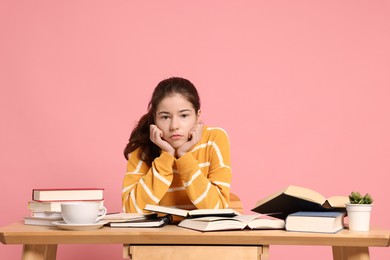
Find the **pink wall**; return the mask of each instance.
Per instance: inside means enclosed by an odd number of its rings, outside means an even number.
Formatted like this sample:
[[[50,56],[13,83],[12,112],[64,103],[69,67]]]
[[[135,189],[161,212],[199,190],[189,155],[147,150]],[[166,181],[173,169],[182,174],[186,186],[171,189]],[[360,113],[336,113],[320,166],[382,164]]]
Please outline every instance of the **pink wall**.
[[[120,211],[121,183],[126,164],[122,151],[135,121],[144,113],[152,90],[159,80],[174,75],[187,77],[197,85],[202,97],[203,120],[208,124],[224,127],[230,134],[234,177],[232,191],[240,195],[248,213],[258,199],[289,184],[308,186],[328,196],[339,194],[347,195],[352,189],[373,194],[375,201],[372,224],[389,228],[388,176],[390,169],[390,125],[389,121],[390,105],[390,1],[241,1],[210,1],[206,3],[175,1],[142,2],[124,1],[115,4],[109,1],[5,1],[0,2],[0,97],[1,125],[0,132],[1,210],[0,225],[11,223],[29,214],[27,206],[32,188],[92,186],[105,188],[106,204],[110,211]],[[60,245],[58,259],[85,259],[85,249],[90,249],[93,259],[122,259],[120,245]],[[276,246],[271,248],[271,258],[277,260],[296,255],[295,259],[329,259],[332,251],[324,247],[296,247]],[[1,259],[19,259],[21,247],[0,245]],[[372,259],[390,259],[390,248],[371,249]]]

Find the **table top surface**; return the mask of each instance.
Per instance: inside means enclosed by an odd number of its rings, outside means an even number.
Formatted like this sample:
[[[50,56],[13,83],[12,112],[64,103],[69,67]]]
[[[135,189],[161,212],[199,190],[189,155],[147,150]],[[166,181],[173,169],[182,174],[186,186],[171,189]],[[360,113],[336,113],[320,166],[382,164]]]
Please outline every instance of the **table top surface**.
[[[86,231],[76,231],[62,230],[55,227],[50,227],[29,225],[25,225],[22,220],[5,226],[0,227],[0,241],[4,244],[117,244],[176,244],[181,245],[186,244],[243,245],[319,245],[342,246],[387,247],[390,245],[390,230],[378,229],[373,228],[368,232],[356,232],[345,229],[335,234],[296,232],[290,232],[283,230],[249,230],[206,232],[202,232],[181,228],[175,225],[170,225],[160,228],[116,228],[104,227],[96,230]]]

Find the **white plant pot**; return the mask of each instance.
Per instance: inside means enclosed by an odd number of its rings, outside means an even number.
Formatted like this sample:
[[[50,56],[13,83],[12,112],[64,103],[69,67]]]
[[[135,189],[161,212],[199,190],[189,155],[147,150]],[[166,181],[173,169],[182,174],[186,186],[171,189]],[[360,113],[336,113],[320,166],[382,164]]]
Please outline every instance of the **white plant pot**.
[[[370,219],[372,208],[372,204],[346,204],[346,207],[348,215],[349,229],[352,231],[369,231],[370,227]]]

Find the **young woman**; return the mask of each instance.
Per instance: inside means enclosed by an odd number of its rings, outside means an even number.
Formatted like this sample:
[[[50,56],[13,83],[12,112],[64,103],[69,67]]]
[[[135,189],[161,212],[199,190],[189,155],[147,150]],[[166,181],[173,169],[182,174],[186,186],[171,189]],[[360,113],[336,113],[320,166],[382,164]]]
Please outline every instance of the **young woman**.
[[[128,162],[127,171],[124,177],[122,195],[123,208],[125,212],[143,212],[146,204],[170,206],[175,206],[186,209],[205,208],[225,208],[229,206],[229,199],[231,176],[229,139],[224,129],[204,126],[200,123],[200,102],[198,93],[194,85],[188,79],[174,77],[161,81],[156,87],[148,106],[148,111],[139,121],[130,136],[129,142],[124,150],[124,154]]]

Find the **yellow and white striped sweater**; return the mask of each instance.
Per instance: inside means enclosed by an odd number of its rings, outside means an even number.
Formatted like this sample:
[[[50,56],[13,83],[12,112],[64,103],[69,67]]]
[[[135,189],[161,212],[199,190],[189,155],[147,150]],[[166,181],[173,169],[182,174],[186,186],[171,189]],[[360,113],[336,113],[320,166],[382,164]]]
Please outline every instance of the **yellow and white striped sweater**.
[[[130,153],[127,167],[127,171],[124,177],[122,195],[123,210],[126,212],[142,212],[146,204],[162,205],[167,206],[175,206],[186,209],[205,208],[227,208],[229,204],[230,185],[232,177],[230,155],[230,146],[228,137],[226,133],[223,129],[203,126],[202,139],[194,146],[192,150],[177,160],[167,152],[162,151],[159,157],[154,160],[150,168],[138,157],[138,149]]]

